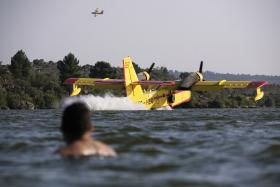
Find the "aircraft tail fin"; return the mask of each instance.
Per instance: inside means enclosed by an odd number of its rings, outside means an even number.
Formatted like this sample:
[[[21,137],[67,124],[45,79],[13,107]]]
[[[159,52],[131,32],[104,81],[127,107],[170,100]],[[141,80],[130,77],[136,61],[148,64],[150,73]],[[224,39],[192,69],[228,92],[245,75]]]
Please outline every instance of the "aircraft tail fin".
[[[123,71],[125,83],[125,88],[127,97],[128,97],[133,101],[139,101],[141,96],[142,94],[143,96],[143,90],[141,86],[142,85],[134,84],[132,83],[137,82],[138,82],[138,78],[132,63],[132,61],[130,57],[127,57],[123,59]]]

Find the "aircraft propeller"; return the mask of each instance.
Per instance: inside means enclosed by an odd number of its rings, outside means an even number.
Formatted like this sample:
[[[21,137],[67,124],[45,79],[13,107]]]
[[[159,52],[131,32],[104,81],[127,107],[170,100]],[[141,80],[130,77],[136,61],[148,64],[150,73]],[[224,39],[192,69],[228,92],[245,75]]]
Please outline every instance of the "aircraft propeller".
[[[203,61],[201,61],[200,64],[199,71],[198,71],[201,75],[202,78],[201,81],[205,81],[204,77],[203,76]]]
[[[146,71],[141,72],[137,74],[139,80],[150,80],[151,79],[151,75],[149,74],[151,74],[154,67],[155,63],[152,63],[148,70]]]
[[[154,67],[155,63],[153,62],[147,72],[148,73],[150,74],[152,71]]]
[[[203,61],[201,61],[200,64],[199,71],[197,72],[202,73],[203,71]]]

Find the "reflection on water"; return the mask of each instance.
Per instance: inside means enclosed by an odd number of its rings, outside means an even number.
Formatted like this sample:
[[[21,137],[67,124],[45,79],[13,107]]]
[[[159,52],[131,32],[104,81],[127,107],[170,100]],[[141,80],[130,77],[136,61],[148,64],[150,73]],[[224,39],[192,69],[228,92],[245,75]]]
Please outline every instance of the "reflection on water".
[[[280,182],[280,109],[190,109],[188,110],[158,111],[101,111],[92,113],[92,119],[96,126],[94,137],[109,144],[115,148],[120,155],[116,158],[109,158],[91,157],[76,159],[70,158],[66,159],[54,154],[55,150],[63,144],[59,130],[61,112],[57,110],[15,111],[0,111],[0,186],[7,186],[119,186],[263,186],[278,186]]]

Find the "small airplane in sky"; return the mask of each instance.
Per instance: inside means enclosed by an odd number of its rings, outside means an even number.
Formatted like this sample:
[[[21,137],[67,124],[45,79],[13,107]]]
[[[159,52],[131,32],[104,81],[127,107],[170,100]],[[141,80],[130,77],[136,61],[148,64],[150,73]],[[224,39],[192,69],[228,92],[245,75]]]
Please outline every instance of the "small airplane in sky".
[[[104,12],[104,10],[99,10],[99,8],[95,8],[97,9],[93,12],[91,13],[94,14],[95,18],[97,15],[102,15]]]
[[[203,65],[202,61],[198,71],[190,74],[182,80],[176,81],[157,81],[151,80],[150,74],[153,70],[154,62],[151,66],[148,71],[146,71],[136,74],[132,61],[130,57],[123,58],[123,74],[124,79],[111,79],[107,78],[103,79],[97,78],[69,78],[64,81],[64,84],[72,84],[73,88],[72,92],[69,96],[76,96],[81,92],[81,88],[77,87],[84,85],[102,89],[124,89],[128,98],[133,102],[143,104],[148,109],[154,109],[168,107],[174,107],[183,103],[191,101],[191,91],[219,91],[225,89],[256,89],[256,95],[254,99],[256,101],[262,99],[265,93],[261,89],[261,87],[267,84],[267,81],[225,81],[227,80],[212,81],[204,80],[202,73]]]

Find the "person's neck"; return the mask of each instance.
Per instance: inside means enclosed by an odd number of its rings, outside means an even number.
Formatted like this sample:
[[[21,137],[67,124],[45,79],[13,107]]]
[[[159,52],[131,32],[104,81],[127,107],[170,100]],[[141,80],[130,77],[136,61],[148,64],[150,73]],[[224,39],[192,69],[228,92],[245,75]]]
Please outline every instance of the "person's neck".
[[[82,136],[80,140],[83,141],[88,141],[93,140],[91,133],[91,131],[86,132],[83,136]]]

